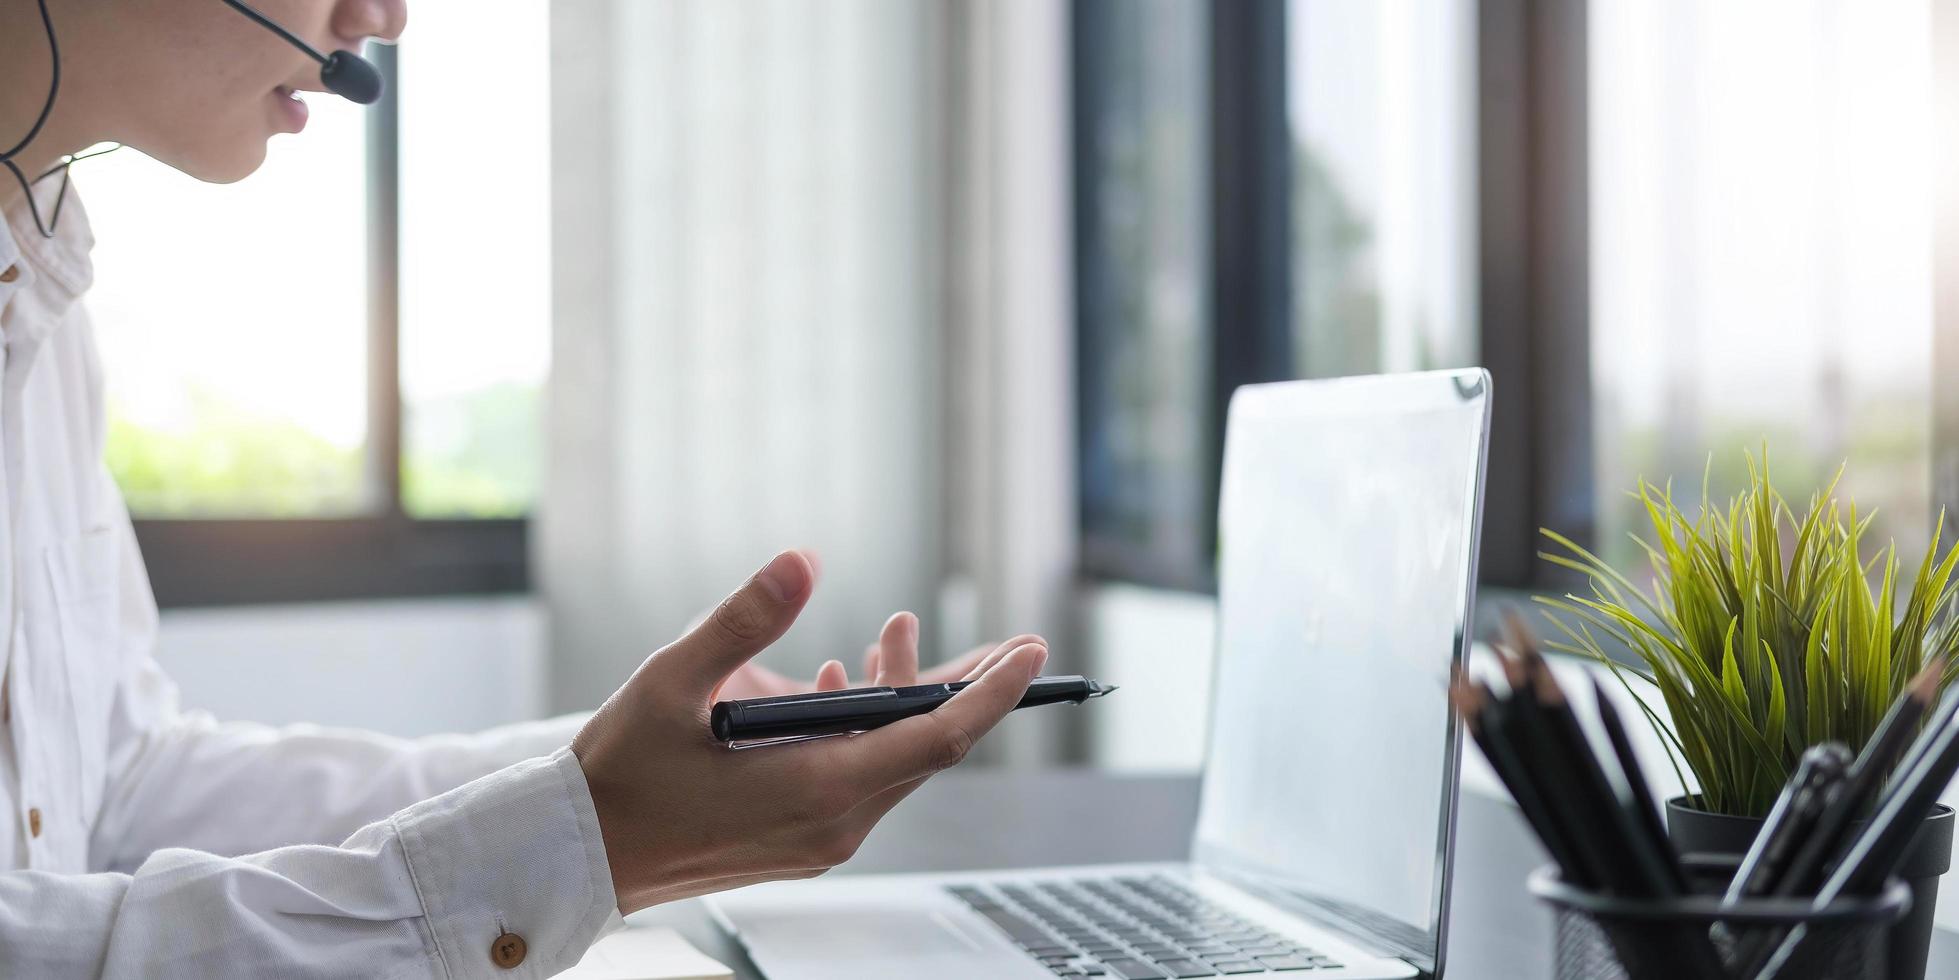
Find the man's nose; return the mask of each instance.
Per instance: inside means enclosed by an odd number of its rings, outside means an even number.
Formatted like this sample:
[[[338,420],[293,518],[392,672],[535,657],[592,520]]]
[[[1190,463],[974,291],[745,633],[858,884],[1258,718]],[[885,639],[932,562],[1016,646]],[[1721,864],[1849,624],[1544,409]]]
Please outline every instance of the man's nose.
[[[370,38],[391,42],[398,39],[407,21],[406,0],[341,0],[334,8],[331,25],[334,35],[355,48],[360,41]]]

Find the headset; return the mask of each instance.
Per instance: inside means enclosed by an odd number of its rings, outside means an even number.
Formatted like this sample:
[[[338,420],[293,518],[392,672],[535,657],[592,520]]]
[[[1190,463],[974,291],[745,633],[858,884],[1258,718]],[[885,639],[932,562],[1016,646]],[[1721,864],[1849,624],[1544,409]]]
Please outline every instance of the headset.
[[[61,60],[47,0],[36,0],[51,57],[51,78],[47,98],[27,134],[18,142],[0,153],[0,165],[4,165],[21,187],[37,230],[43,238],[53,238],[67,194],[69,169],[76,161],[118,149],[120,144],[62,157],[61,162],[29,181],[13,159],[38,137],[52,110],[58,93],[61,75]],[[375,103],[384,92],[384,82],[376,65],[355,53],[340,49],[326,56],[278,23],[241,0],[222,0],[225,4],[276,35],[321,65],[320,80],[327,90],[362,105]],[[31,186],[58,173],[63,177],[62,187],[49,220],[44,222]]]

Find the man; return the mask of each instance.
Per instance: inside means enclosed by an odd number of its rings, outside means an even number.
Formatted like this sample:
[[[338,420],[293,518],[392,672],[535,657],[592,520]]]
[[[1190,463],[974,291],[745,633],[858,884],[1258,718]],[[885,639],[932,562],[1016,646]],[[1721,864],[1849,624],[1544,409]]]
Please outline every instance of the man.
[[[317,65],[217,0],[0,0],[0,157],[22,176],[0,188],[0,468],[4,468],[0,621],[7,624],[0,690],[0,977],[545,976],[569,966],[619,913],[755,882],[816,874],[848,858],[878,819],[929,775],[957,762],[1016,702],[1047,656],[1038,637],[1020,637],[936,677],[972,676],[977,682],[941,709],[865,735],[734,753],[710,740],[706,711],[717,694],[780,693],[790,682],[746,663],[787,631],[816,584],[815,566],[795,550],[777,556],[689,633],[653,654],[595,714],[473,736],[406,741],[356,733],[221,724],[176,710],[174,688],[152,657],[157,615],[125,506],[102,464],[103,378],[80,300],[92,280],[87,215],[61,178],[33,182],[75,150],[103,141],[123,142],[202,180],[237,181],[257,169],[273,132],[302,130],[307,113],[296,92],[320,90]],[[264,13],[327,52],[398,36],[406,17],[402,0],[265,0]],[[902,613],[889,621],[869,661],[879,683],[910,683],[917,677],[917,621]],[[846,683],[834,662],[818,675],[824,689]]]

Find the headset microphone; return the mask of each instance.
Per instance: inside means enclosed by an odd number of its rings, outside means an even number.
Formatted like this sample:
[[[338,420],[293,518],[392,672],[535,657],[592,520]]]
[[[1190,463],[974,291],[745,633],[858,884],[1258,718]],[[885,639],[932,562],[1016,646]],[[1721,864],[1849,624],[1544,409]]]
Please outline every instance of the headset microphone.
[[[226,4],[281,38],[321,64],[321,83],[330,91],[359,104],[372,104],[381,97],[384,85],[379,71],[375,65],[353,52],[341,50],[325,55],[265,15],[240,0],[223,0]]]
[[[78,160],[115,149],[119,144],[81,154],[66,155],[52,168],[30,180],[14,159],[40,134],[51,113],[60,88],[62,63],[55,30],[48,8],[48,0],[36,0],[50,55],[50,83],[45,101],[25,136],[10,147],[0,148],[0,166],[18,182],[38,233],[45,238],[53,238],[67,194],[69,167]],[[340,50],[324,55],[274,21],[240,0],[223,0],[229,6],[280,37],[321,64],[320,79],[327,90],[359,104],[372,104],[381,97],[384,85],[378,68],[354,52]],[[31,186],[58,173],[64,178],[51,217],[45,221]]]

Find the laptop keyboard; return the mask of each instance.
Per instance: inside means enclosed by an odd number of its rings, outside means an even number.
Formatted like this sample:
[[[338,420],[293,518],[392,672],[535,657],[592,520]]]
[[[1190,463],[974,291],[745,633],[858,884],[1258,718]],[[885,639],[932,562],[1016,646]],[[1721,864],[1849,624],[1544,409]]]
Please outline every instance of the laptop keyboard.
[[[1205,900],[1166,876],[1029,881],[1024,883],[951,885],[948,891],[994,923],[1025,950],[1061,977],[1102,977],[1138,980],[1268,974],[1335,969],[1341,963],[1268,931]]]

